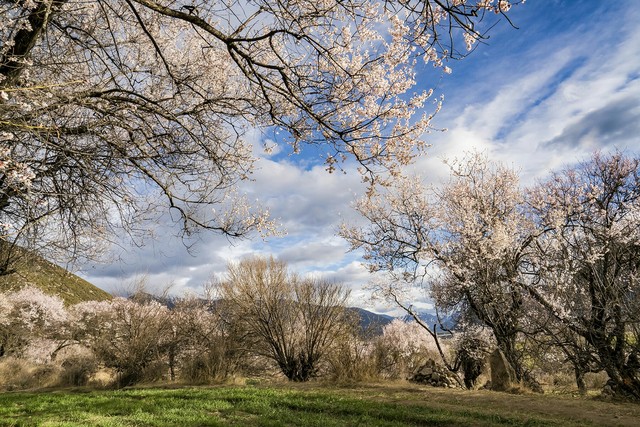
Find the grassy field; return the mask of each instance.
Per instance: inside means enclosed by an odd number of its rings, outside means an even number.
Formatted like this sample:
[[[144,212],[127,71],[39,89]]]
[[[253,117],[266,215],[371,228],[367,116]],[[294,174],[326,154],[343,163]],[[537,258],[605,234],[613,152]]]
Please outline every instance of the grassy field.
[[[430,388],[406,384],[353,386],[343,387],[304,384],[298,385],[243,386],[131,389],[114,391],[63,390],[44,392],[13,392],[0,394],[0,426],[244,426],[248,425],[269,426],[394,426],[417,425],[451,426],[462,425],[487,426],[501,425],[518,426],[555,426],[620,425],[637,426],[640,419],[640,405],[628,403],[616,403],[562,396],[513,395],[482,391],[473,392]]]

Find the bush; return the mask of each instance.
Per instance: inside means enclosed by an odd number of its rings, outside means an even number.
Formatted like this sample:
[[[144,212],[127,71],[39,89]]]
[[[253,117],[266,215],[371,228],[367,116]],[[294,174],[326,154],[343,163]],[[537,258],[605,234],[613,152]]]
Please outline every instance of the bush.
[[[383,327],[383,335],[376,340],[374,349],[381,376],[390,379],[405,379],[409,377],[429,359],[436,360],[440,358],[434,339],[416,322],[407,322],[397,319]]]
[[[327,373],[330,378],[335,381],[359,381],[379,379],[381,375],[378,362],[374,348],[374,343],[366,338],[361,337],[355,335],[346,335],[337,341],[327,355]]]
[[[57,384],[58,381],[60,368],[52,364],[38,364],[25,360],[12,357],[7,357],[0,360],[0,390],[4,390],[9,391],[48,387]]]
[[[472,389],[477,386],[478,379],[484,371],[487,358],[496,344],[489,329],[475,326],[469,326],[455,336],[453,341],[452,348],[456,355],[464,374],[464,381],[465,385],[468,389]]]
[[[59,386],[84,386],[88,384],[90,377],[98,370],[98,363],[94,356],[71,356],[62,361],[59,382]]]
[[[117,298],[110,301],[81,303],[72,307],[71,312],[73,319],[74,336],[84,345],[92,350],[103,365],[117,370],[117,382],[120,387],[132,385],[147,378],[156,379],[162,375],[158,373],[157,362],[161,361],[172,339],[170,317],[168,309],[155,301],[139,302]]]

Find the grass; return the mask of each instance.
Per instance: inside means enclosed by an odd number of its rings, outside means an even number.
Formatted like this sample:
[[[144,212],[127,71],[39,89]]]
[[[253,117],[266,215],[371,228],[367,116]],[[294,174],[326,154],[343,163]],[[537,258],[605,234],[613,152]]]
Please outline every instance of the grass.
[[[636,425],[640,415],[640,405],[564,397],[531,395],[512,395],[481,391],[473,392],[430,388],[406,384],[353,386],[346,387],[324,386],[317,384],[298,385],[238,386],[130,389],[115,391],[63,390],[45,392],[0,393],[0,426],[177,426],[322,426],[460,426],[464,425],[485,426],[575,426],[598,425]]]

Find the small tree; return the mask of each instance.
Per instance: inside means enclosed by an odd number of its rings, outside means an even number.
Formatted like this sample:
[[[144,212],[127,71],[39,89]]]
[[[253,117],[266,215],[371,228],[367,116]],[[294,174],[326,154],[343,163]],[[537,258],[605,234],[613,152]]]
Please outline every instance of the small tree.
[[[241,341],[242,337],[230,328],[230,324],[221,317],[220,304],[210,300],[190,297],[177,300],[176,304],[171,313],[173,340],[167,348],[171,378],[175,379],[176,375],[175,371],[178,367],[180,377],[190,382],[205,383],[226,378],[238,369],[242,345]]]
[[[348,294],[341,285],[322,280],[310,278],[303,279],[289,273],[285,263],[271,258],[262,258],[254,257],[228,266],[227,278],[220,285],[221,296],[228,316],[238,330],[244,331],[246,342],[250,351],[273,360],[288,379],[294,381],[306,381],[317,374],[320,364],[327,350],[345,325],[348,317],[344,307]]]
[[[19,290],[0,294],[0,357],[7,355],[21,356],[26,348],[37,339],[48,339],[48,345],[40,349],[40,359],[46,359],[55,358],[55,352],[67,343],[62,337],[64,324],[67,319],[67,312],[61,299],[55,296],[51,296],[44,293],[39,289],[29,286]]]
[[[170,317],[166,307],[155,301],[140,303],[122,298],[116,298],[110,301],[81,303],[72,307],[74,338],[92,350],[105,366],[116,369],[118,376],[118,385],[123,387],[134,384],[144,378],[151,366],[156,362],[162,361],[165,349],[172,339]]]
[[[464,374],[464,384],[469,389],[476,387],[478,379],[482,373],[482,370],[491,351],[495,346],[495,340],[489,329],[475,325],[464,325],[459,332],[454,335],[454,339],[452,346],[461,367]]]

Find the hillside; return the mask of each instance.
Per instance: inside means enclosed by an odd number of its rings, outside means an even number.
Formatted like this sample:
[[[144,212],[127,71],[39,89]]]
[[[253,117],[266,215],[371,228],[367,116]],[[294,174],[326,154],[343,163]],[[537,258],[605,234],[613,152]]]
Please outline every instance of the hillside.
[[[19,259],[14,266],[16,272],[0,276],[0,291],[17,289],[29,285],[39,288],[44,292],[51,295],[56,295],[63,299],[67,305],[85,301],[95,300],[99,301],[110,299],[111,295],[68,271],[36,255],[30,254]]]

